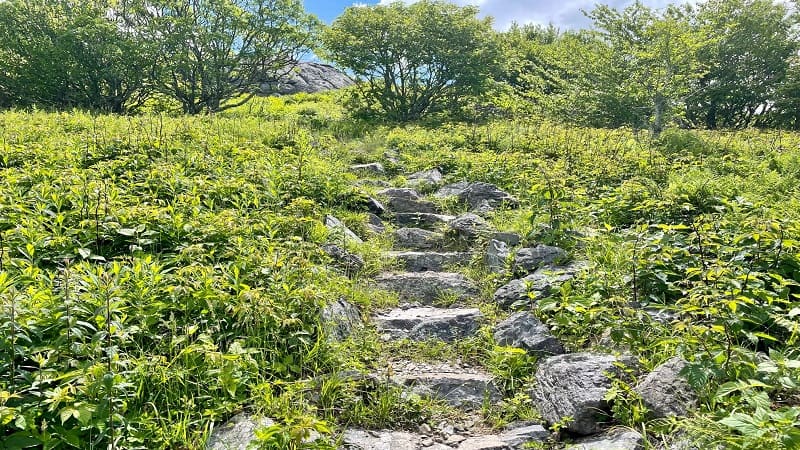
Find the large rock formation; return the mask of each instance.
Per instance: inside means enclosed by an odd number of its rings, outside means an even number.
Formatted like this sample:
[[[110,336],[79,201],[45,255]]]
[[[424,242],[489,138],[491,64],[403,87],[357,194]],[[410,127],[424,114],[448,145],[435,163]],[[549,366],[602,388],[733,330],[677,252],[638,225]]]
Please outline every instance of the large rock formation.
[[[302,92],[309,93],[314,93],[343,88],[353,85],[354,81],[343,72],[330,65],[313,62],[301,62],[296,66],[294,70],[285,76],[280,81],[274,82],[265,82],[261,83],[260,88],[261,93],[267,95],[273,94],[288,95],[294,94]]]

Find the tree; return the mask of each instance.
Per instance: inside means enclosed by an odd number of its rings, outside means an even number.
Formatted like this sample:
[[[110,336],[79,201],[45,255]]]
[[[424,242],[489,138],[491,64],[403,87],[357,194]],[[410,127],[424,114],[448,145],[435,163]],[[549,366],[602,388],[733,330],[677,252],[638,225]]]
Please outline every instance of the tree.
[[[789,59],[798,50],[797,42],[792,33],[793,22],[784,4],[770,0],[711,0],[700,5],[697,17],[698,26],[705,27],[709,32],[708,44],[699,49],[698,58],[709,70],[698,82],[697,94],[692,97],[688,107],[688,117],[698,124],[712,129],[719,127],[747,127],[757,115],[763,116],[772,106],[776,88],[785,76],[789,65]]]
[[[413,120],[446,106],[460,105],[470,96],[485,92],[491,77],[497,70],[501,53],[489,19],[476,18],[478,10],[473,7],[459,7],[446,2],[425,0],[409,5],[397,2],[387,5],[349,7],[323,35],[325,55],[340,66],[350,69],[359,80],[360,92],[367,101],[376,105],[389,119],[403,121]]]
[[[255,86],[262,81],[276,80],[293,69],[299,57],[313,47],[319,23],[315,17],[304,12],[301,2],[296,0],[126,0],[124,10],[126,23],[152,41],[161,43],[155,81],[160,91],[178,101],[186,113],[214,112],[241,105],[255,95]]]
[[[0,99],[10,104],[25,105],[37,104],[61,108],[77,107],[116,113],[123,113],[139,105],[147,95],[146,80],[152,67],[152,55],[147,53],[150,46],[132,31],[122,27],[113,14],[114,2],[106,0],[92,0],[80,2],[37,0],[13,0],[0,3]]]
[[[687,11],[670,5],[662,12],[653,11],[638,1],[621,12],[607,6],[600,6],[587,15],[593,20],[597,36],[607,47],[607,51],[597,53],[593,68],[599,72],[594,88],[602,90],[606,97],[632,110],[618,112],[629,116],[633,126],[647,124],[653,134],[657,135],[683,103],[691,91],[694,81],[702,75],[703,70],[696,58],[697,51],[703,43],[697,29],[692,28]]]

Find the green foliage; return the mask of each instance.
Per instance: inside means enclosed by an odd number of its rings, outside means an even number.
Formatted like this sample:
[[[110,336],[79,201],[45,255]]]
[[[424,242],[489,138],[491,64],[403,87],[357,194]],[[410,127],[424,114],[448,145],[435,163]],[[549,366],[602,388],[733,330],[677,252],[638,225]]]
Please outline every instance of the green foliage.
[[[168,0],[148,1],[124,0],[123,15],[126,25],[131,26],[148,39],[159,43],[156,75],[153,81],[160,90],[180,103],[185,113],[194,114],[206,111],[215,112],[244,104],[252,98],[259,82],[276,80],[290,72],[299,57],[313,47],[318,20],[304,12],[301,2],[294,0],[195,0],[187,2]]]
[[[368,108],[374,105],[389,119],[401,121],[413,120],[443,108],[462,105],[466,97],[486,92],[488,79],[498,66],[500,54],[489,20],[476,19],[477,9],[472,7],[458,7],[446,2],[426,0],[409,5],[397,2],[386,5],[347,8],[323,35],[326,56],[338,64],[353,71],[361,80],[359,92]]]
[[[716,0],[699,5],[696,17],[697,26],[707,29],[709,39],[698,52],[698,58],[707,71],[698,81],[696,91],[687,102],[688,118],[694,122],[710,128],[742,128],[758,121],[772,107],[771,103],[776,99],[776,90],[786,75],[791,57],[798,51],[797,37],[792,29],[797,20],[790,15],[786,5],[766,0]],[[784,90],[783,95],[792,95]]]
[[[108,19],[107,12],[117,3],[104,0],[93,0],[74,3],[38,0],[30,1],[14,1],[0,3],[0,102],[0,106],[20,105],[27,106],[33,105],[61,108],[81,108],[114,113],[129,112],[142,105],[144,98],[150,93],[146,78],[153,67],[154,50],[149,42],[131,30],[121,26],[116,19]]]

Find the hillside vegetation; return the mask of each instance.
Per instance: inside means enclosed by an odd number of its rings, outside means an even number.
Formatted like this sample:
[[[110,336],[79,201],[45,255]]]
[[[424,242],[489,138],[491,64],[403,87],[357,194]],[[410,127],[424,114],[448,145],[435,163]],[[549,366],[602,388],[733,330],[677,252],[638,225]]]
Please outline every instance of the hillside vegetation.
[[[588,31],[528,25],[497,32],[476,8],[429,0],[347,8],[329,27],[304,11],[300,0],[98,0],[71,2],[0,0],[0,240],[0,449],[169,449],[516,450],[524,448],[590,450],[800,449],[800,136],[798,126],[797,6],[763,0],[721,0],[653,10],[638,2],[623,10],[597,5]],[[355,77],[353,86],[335,92],[256,98],[258,88],[284,80],[303,55],[313,51]]]
[[[629,350],[647,370],[678,353],[690,361],[689,380],[701,396],[696,412],[684,419],[650,421],[627,383],[619,382],[611,396],[615,422],[659,436],[680,430],[695,439],[742,448],[797,448],[798,370],[798,164],[800,135],[777,132],[666,132],[656,141],[627,131],[564,127],[549,122],[504,120],[478,124],[363,126],[345,117],[330,95],[269,99],[223,116],[189,117],[142,116],[132,118],[71,114],[6,112],[2,116],[2,297],[3,355],[0,406],[6,448],[37,446],[59,448],[115,445],[119,448],[199,448],[211,429],[246,406],[281,421],[278,435],[263,436],[268,449],[313,429],[327,436],[346,426],[410,426],[461,413],[387,390],[368,391],[359,380],[328,378],[342,369],[385,372],[389,355],[421,360],[463,360],[485,368],[504,385],[506,401],[483,409],[480,418],[489,427],[538,416],[523,387],[531,378],[537,358],[494,344],[490,329],[451,344],[382,341],[369,326],[339,344],[325,339],[319,309],[343,296],[360,307],[364,317],[398,302],[395,296],[374,291],[368,279],[393,264],[380,254],[392,244],[380,237],[346,247],[364,258],[364,268],[348,279],[319,248],[329,237],[324,215],[334,214],[363,236],[366,222],[363,199],[377,188],[356,185],[349,163],[383,161],[388,171],[384,179],[403,184],[402,174],[439,166],[447,179],[493,182],[517,197],[522,207],[489,215],[496,228],[521,233],[525,243],[559,244],[591,269],[531,309],[571,351],[603,346]],[[509,277],[487,272],[479,254],[461,270],[478,281],[483,294],[473,301],[492,322],[508,315],[486,298]],[[646,311],[668,312],[669,321],[656,320]]]

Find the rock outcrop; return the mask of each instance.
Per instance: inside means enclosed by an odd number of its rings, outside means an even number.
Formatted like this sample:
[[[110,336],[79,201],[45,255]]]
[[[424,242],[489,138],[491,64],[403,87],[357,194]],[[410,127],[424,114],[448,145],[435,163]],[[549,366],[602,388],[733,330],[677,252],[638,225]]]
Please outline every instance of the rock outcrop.
[[[353,85],[354,81],[343,72],[330,65],[313,62],[301,62],[290,72],[277,82],[265,82],[261,83],[260,88],[261,93],[265,95],[279,94],[280,95],[289,95],[303,92],[306,93],[314,93],[344,88]]]

